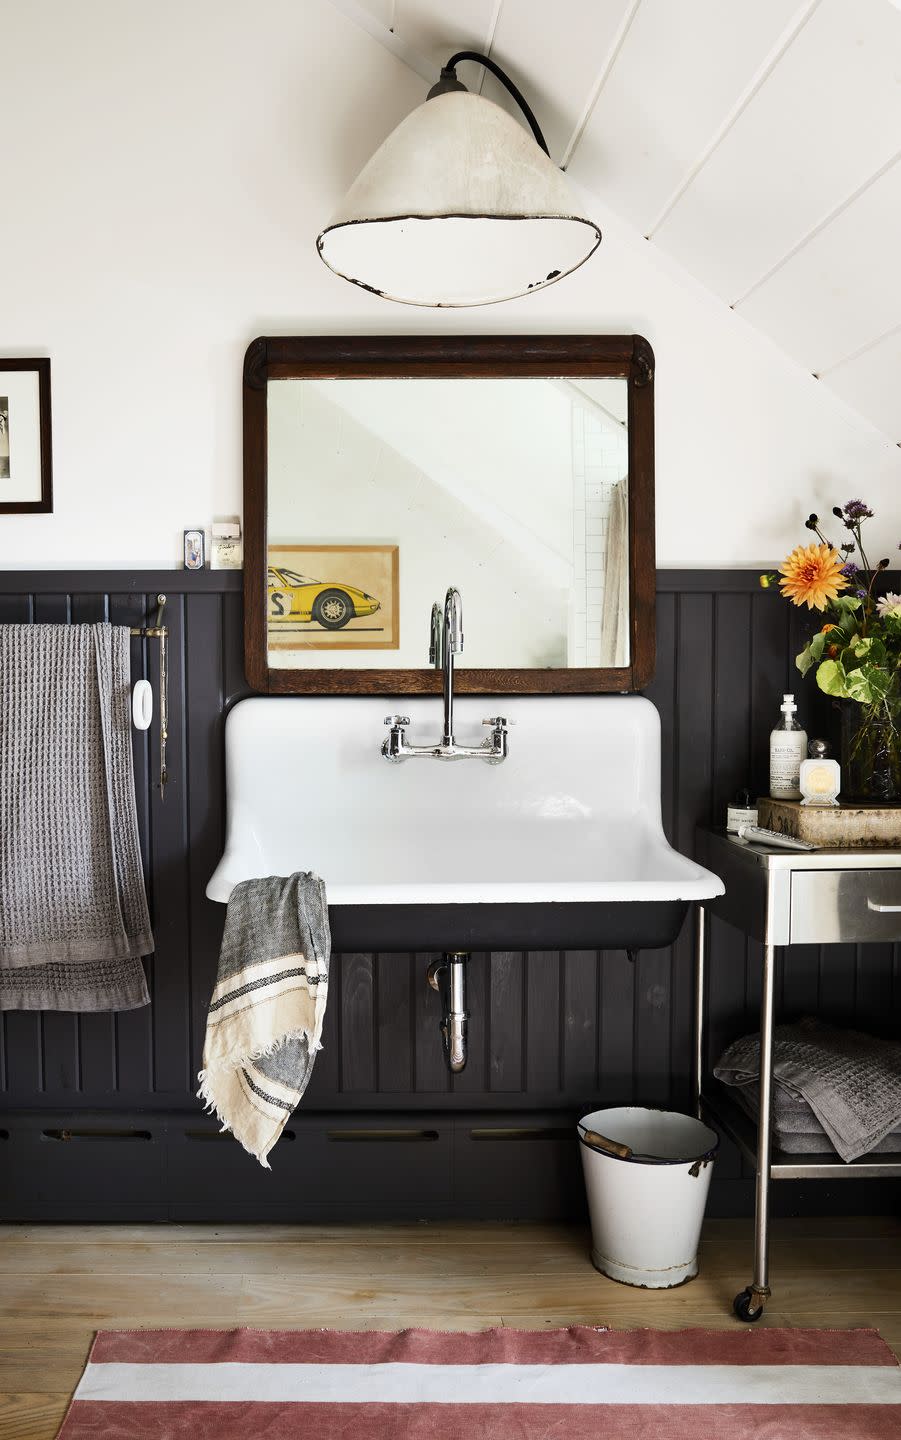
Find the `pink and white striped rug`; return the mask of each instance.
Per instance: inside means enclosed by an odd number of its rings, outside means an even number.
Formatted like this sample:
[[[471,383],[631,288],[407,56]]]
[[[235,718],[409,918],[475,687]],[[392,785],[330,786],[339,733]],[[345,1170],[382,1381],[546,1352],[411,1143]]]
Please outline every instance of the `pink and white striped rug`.
[[[58,1439],[256,1440],[502,1440],[727,1440],[739,1434],[765,1440],[897,1440],[901,1433],[901,1368],[876,1331],[761,1330],[615,1331],[573,1328],[550,1331],[493,1330],[480,1333],[205,1330],[115,1331],[99,1333]]]

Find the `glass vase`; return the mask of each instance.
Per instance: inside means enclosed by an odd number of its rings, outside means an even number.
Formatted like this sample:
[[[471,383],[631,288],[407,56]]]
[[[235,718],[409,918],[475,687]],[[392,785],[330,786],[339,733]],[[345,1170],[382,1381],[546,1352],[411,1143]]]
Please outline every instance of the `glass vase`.
[[[901,803],[901,700],[894,697],[870,706],[849,700],[842,703],[841,746],[841,801],[861,801],[876,804]]]

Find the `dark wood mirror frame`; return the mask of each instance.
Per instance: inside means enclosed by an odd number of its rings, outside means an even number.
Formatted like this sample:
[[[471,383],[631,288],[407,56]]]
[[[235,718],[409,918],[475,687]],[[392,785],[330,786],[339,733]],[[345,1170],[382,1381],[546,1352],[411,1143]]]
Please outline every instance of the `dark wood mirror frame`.
[[[267,386],[269,380],[312,378],[620,376],[628,380],[630,637],[630,665],[621,668],[457,669],[455,679],[459,694],[575,694],[634,691],[645,687],[653,673],[655,654],[655,591],[653,351],[644,337],[590,335],[518,336],[314,337],[260,337],[250,345],[245,357],[244,385],[245,671],[252,688],[269,694],[352,695],[441,693],[442,675],[431,669],[271,669],[268,662],[267,595]]]

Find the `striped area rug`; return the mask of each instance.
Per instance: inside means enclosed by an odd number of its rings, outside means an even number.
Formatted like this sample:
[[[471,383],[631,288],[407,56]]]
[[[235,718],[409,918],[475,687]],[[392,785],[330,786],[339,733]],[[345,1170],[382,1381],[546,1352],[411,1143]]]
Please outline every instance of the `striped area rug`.
[[[571,1329],[548,1331],[494,1330],[480,1333],[205,1330],[115,1331],[99,1333],[58,1439],[225,1440],[396,1440],[659,1440],[728,1440],[740,1434],[766,1440],[893,1440],[901,1436],[901,1369],[877,1332],[784,1329],[662,1332]]]

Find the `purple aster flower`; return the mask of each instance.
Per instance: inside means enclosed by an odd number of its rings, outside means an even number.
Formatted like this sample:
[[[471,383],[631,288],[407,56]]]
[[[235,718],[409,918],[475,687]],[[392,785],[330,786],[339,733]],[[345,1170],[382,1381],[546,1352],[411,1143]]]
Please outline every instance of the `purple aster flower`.
[[[856,597],[863,600],[867,598],[867,591],[863,589],[857,589],[855,592]]]
[[[841,574],[849,579],[854,579],[859,572],[859,567],[853,562],[849,561],[841,567]]]
[[[847,502],[844,507],[844,516],[847,521],[858,522],[866,518],[872,518],[874,512],[863,502],[859,500],[852,499]]]

